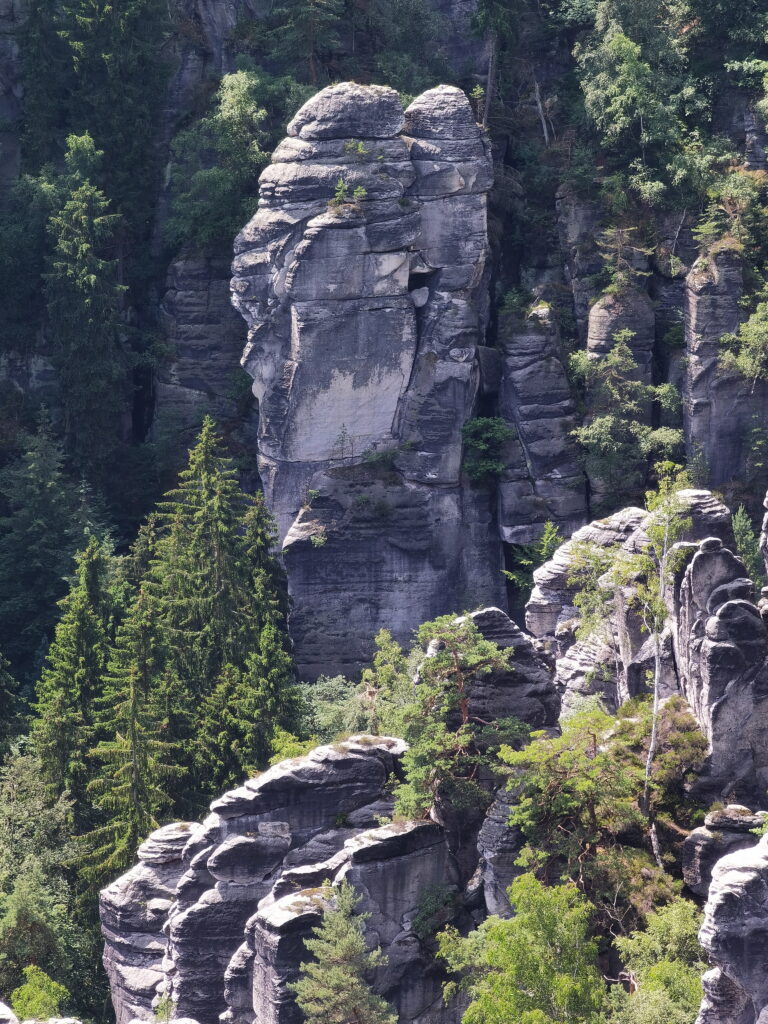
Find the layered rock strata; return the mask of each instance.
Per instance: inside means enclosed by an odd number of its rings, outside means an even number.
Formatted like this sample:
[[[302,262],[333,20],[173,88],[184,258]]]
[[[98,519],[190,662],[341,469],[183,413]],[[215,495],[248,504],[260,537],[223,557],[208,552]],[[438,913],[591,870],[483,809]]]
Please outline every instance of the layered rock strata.
[[[686,280],[685,307],[686,358],[683,387],[683,404],[688,457],[701,463],[712,485],[718,485],[743,477],[755,432],[764,430],[766,400],[768,395],[764,381],[746,380],[734,371],[725,371],[720,362],[722,351],[720,340],[724,334],[735,332],[742,317],[739,301],[743,293],[742,262],[739,252],[725,248],[696,260]]]
[[[490,149],[464,93],[444,85],[420,95],[404,112],[393,89],[344,83],[320,91],[297,113],[261,178],[259,211],[236,239],[232,299],[250,327],[243,365],[252,377],[260,413],[258,460],[267,502],[278,520],[294,606],[291,628],[303,674],[355,670],[370,656],[372,637],[384,625],[401,641],[424,619],[485,601],[504,604],[502,540],[532,540],[549,517],[570,529],[585,520],[584,486],[568,437],[574,414],[551,326],[506,337],[503,352],[484,345],[488,310],[487,194],[494,180]],[[487,485],[470,482],[462,472],[462,426],[482,408],[498,402],[518,436],[506,455],[500,530]]]
[[[138,864],[101,893],[101,914],[105,943],[104,961],[111,984],[117,1024],[150,1019],[162,994],[171,999],[176,1016],[207,1024],[300,1024],[289,987],[306,955],[303,943],[323,913],[322,884],[348,879],[362,897],[361,910],[371,914],[366,928],[371,944],[380,944],[389,961],[370,980],[396,1006],[402,1023],[453,1024],[460,1009],[443,1007],[441,977],[429,948],[429,931],[452,919],[465,926],[488,910],[510,911],[503,891],[514,870],[503,822],[505,793],[499,795],[478,842],[478,828],[465,816],[460,830],[450,821],[390,822],[392,803],[389,783],[407,746],[399,739],[359,736],[280,763],[212,802],[210,815],[199,825],[170,825],[153,834],[140,849]],[[554,726],[560,706],[547,665],[527,637],[497,608],[486,608],[474,615],[482,634],[514,652],[511,670],[490,673],[469,681],[470,711],[487,721],[514,715],[536,728]]]
[[[764,836],[757,844],[724,857],[715,865],[699,938],[712,966],[703,976],[704,995],[696,1024],[763,1024],[768,1017],[768,836]]]
[[[755,846],[755,830],[760,828],[768,817],[768,812],[763,811],[755,813],[742,805],[730,805],[707,813],[704,825],[693,830],[684,840],[682,846],[682,869],[686,887],[699,896],[707,897],[714,867],[721,858],[730,853]]]
[[[684,558],[668,604],[668,618],[662,637],[662,696],[680,693],[685,698],[710,745],[709,763],[698,784],[721,798],[763,802],[768,784],[768,632],[744,565],[723,543],[734,544],[729,510],[708,491],[681,491],[680,498],[686,505],[692,528],[679,544]],[[631,593],[617,592],[604,631],[590,640],[572,642],[578,619],[568,578],[574,544],[583,542],[635,552],[646,542],[644,524],[647,512],[630,508],[581,530],[534,574],[535,586],[527,610],[528,627],[534,635],[548,639],[557,655],[555,680],[567,708],[579,694],[599,692],[611,708],[646,690],[646,674],[653,664],[653,648],[631,603]]]

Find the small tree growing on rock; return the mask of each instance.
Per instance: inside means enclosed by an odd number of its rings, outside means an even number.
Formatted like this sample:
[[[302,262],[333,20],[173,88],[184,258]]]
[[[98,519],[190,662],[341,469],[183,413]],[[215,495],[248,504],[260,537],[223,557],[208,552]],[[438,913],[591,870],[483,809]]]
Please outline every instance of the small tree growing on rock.
[[[489,796],[480,783],[481,768],[489,766],[488,747],[504,741],[514,743],[527,733],[526,727],[518,720],[487,722],[474,714],[470,705],[470,686],[473,678],[494,671],[508,670],[512,653],[485,639],[470,616],[456,617],[448,615],[422,625],[417,632],[418,641],[428,651],[419,668],[414,702],[406,712],[406,737],[411,745],[403,760],[407,781],[396,791],[396,811],[406,817],[423,817],[437,801],[449,803],[455,812],[485,804]]]
[[[397,1016],[390,1005],[372,990],[365,976],[387,962],[379,948],[368,950],[364,927],[369,914],[355,913],[360,898],[348,882],[344,881],[338,889],[325,888],[324,895],[334,905],[324,913],[322,921],[313,931],[313,938],[305,940],[306,949],[314,958],[301,964],[299,979],[292,987],[298,1005],[304,1015],[306,1024],[396,1024]]]

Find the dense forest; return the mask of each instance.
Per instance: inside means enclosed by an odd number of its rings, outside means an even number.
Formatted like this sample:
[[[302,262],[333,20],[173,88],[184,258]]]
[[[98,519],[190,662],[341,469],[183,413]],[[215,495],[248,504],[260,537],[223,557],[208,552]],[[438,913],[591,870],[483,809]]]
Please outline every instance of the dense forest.
[[[211,799],[273,764],[355,733],[404,737],[410,745],[393,790],[395,821],[454,815],[478,823],[507,781],[517,796],[508,824],[523,836],[510,898],[518,913],[454,927],[453,893],[425,892],[420,935],[448,980],[445,997],[462,999],[466,1024],[689,1024],[701,999],[700,905],[683,893],[681,844],[713,802],[693,785],[707,758],[707,741],[682,697],[660,703],[660,639],[689,521],[679,491],[715,485],[732,512],[736,548],[758,592],[766,581],[757,538],[767,481],[766,418],[758,400],[768,379],[768,173],[731,124],[747,108],[759,137],[768,118],[768,7],[757,0],[478,0],[462,38],[431,0],[276,0],[258,14],[237,3],[222,55],[212,55],[196,5],[178,0],[28,0],[9,33],[19,104],[2,137],[10,139],[0,191],[0,992],[21,1019],[71,1015],[93,1023],[112,1019],[98,923],[98,890],[132,865],[139,845],[161,823],[202,818]],[[303,680],[293,658],[289,590],[273,516],[262,496],[248,424],[257,415],[248,377],[234,359],[219,393],[184,418],[163,408],[158,385],[172,360],[164,296],[169,266],[181,259],[229,260],[233,238],[258,208],[258,179],[292,116],[318,89],[342,80],[393,86],[405,104],[443,81],[462,87],[491,146],[489,341],[545,303],[557,330],[578,420],[571,433],[586,477],[590,519],[639,503],[652,518],[641,553],[580,546],[570,569],[582,642],[600,640],[614,602],[626,591],[658,656],[645,690],[615,711],[589,695],[554,728],[534,729],[516,716],[481,722],[467,710],[467,680],[507,669],[515,660],[467,619],[440,615],[416,629],[411,649],[382,629],[372,661],[360,676]],[[634,296],[658,272],[679,283],[695,259],[702,272],[731,254],[741,266],[740,325],[720,338],[719,364],[757,404],[731,475],[713,480],[707,454],[685,430],[678,372],[684,358],[683,322],[675,310],[657,318],[655,343],[644,371],[631,327],[618,329],[602,359],[591,358],[570,288],[539,287],[557,244],[556,203],[574,192],[595,211],[592,246],[579,253],[590,304]],[[359,898],[345,882],[311,941],[294,994],[308,1024],[396,1021],[395,1011],[370,985],[378,954],[367,947]],[[510,432],[489,400],[463,428],[463,474],[480,493],[495,496]],[[507,544],[505,577],[511,609],[526,603],[536,570],[567,539],[549,519],[535,541]],[[156,1020],[170,1020],[174,1007],[159,1006]]]

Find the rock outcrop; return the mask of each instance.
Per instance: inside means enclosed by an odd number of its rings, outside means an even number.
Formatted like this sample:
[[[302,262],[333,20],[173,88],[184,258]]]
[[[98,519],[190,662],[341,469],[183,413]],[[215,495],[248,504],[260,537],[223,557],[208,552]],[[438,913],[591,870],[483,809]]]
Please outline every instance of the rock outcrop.
[[[752,431],[764,428],[764,412],[768,395],[764,381],[748,381],[735,372],[723,370],[719,360],[722,352],[720,337],[736,330],[742,316],[739,304],[743,289],[741,255],[732,249],[724,248],[696,261],[686,280],[685,326],[686,358],[683,392],[684,418],[688,456],[702,461],[711,484],[715,486],[743,477],[753,438]]]
[[[768,1017],[768,836],[764,836],[757,844],[724,857],[715,865],[699,938],[713,967],[703,975],[704,995],[696,1024],[763,1024]]]
[[[573,528],[585,519],[584,486],[568,438],[573,409],[554,337],[542,338],[539,328],[507,338],[502,352],[484,345],[488,302],[487,194],[493,182],[490,148],[462,91],[446,85],[427,91],[403,111],[397,94],[389,88],[342,83],[319,92],[298,112],[260,180],[260,209],[236,240],[232,301],[250,326],[243,364],[253,378],[260,414],[258,458],[267,501],[278,521],[294,605],[292,628],[298,662],[306,675],[359,668],[370,654],[372,637],[384,625],[402,640],[424,619],[482,601],[504,602],[501,539],[533,539],[548,517]],[[516,427],[515,459],[503,489],[501,537],[487,487],[468,481],[462,472],[462,425],[478,412],[480,397],[499,394],[504,417]]]
[[[684,556],[668,606],[668,618],[662,637],[662,697],[679,692],[685,698],[710,746],[708,765],[697,785],[715,796],[731,800],[763,803],[768,782],[768,633],[743,562],[724,545],[734,545],[729,510],[708,491],[690,490],[679,492],[691,522],[687,535],[678,544]],[[646,690],[646,674],[653,662],[653,649],[626,594],[617,594],[606,628],[599,636],[573,643],[578,617],[568,579],[574,545],[580,542],[638,552],[646,540],[644,525],[647,513],[630,507],[580,530],[534,573],[535,586],[525,614],[530,632],[550,643],[556,656],[555,680],[566,708],[581,694],[598,692],[611,708]]]
[[[684,840],[682,846],[682,869],[686,887],[699,896],[707,897],[714,867],[719,860],[727,854],[755,846],[755,830],[762,826],[768,816],[764,811],[755,813],[742,805],[729,805],[708,813],[703,826],[694,829]]]
[[[453,1024],[457,1010],[442,1006],[442,977],[429,950],[430,929],[452,919],[463,925],[488,910],[509,913],[504,889],[515,874],[504,809],[507,793],[499,793],[478,840],[480,825],[465,814],[458,830],[453,821],[390,822],[393,804],[389,786],[406,746],[400,739],[358,736],[280,763],[212,802],[210,815],[200,824],[169,825],[152,834],[139,850],[139,863],[101,893],[101,915],[105,944],[104,956],[118,1024],[150,1019],[162,994],[172,1001],[175,1015],[205,1024],[300,1024],[288,987],[305,956],[303,942],[323,912],[322,883],[348,879],[362,897],[361,909],[372,914],[366,929],[372,943],[381,945],[389,961],[373,978],[374,987],[397,1007],[402,1022]],[[537,729],[554,726],[560,709],[550,670],[529,639],[498,608],[486,608],[473,616],[483,635],[514,653],[511,670],[486,674],[468,681],[470,711],[487,721],[514,715]]]

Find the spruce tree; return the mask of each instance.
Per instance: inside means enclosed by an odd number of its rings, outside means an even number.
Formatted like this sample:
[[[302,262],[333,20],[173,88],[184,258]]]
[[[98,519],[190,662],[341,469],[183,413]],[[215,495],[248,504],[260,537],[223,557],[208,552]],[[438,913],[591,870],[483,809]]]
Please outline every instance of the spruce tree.
[[[89,505],[87,495],[64,474],[62,450],[53,437],[47,421],[43,417],[36,434],[28,437],[20,458],[0,473],[0,493],[8,512],[0,520],[0,647],[10,661],[12,673],[22,685],[30,685],[43,660],[57,616],[57,603],[66,591],[66,580],[74,566],[74,554],[83,544],[88,533],[100,528]]]
[[[36,717],[32,724],[33,743],[44,769],[46,782],[53,796],[68,791],[72,800],[75,827],[79,832],[88,822],[86,787],[90,771],[87,753],[93,743],[95,702],[101,696],[108,659],[111,627],[118,609],[110,586],[112,571],[110,554],[103,543],[92,537],[86,549],[78,556],[76,576],[69,593],[60,603],[61,615],[37,689]]]
[[[297,62],[306,67],[307,78],[312,85],[317,86],[323,78],[327,78],[327,69],[332,55],[340,48],[340,34],[344,24],[344,7],[341,0],[282,0],[271,13],[275,27],[269,34],[270,50],[274,58],[293,65]]]
[[[118,632],[108,667],[103,696],[99,702],[98,728],[106,737],[89,752],[99,767],[87,787],[96,809],[102,813],[103,822],[84,837],[86,851],[84,875],[95,880],[105,878],[130,865],[140,842],[157,826],[160,815],[170,808],[171,800],[164,785],[180,772],[174,764],[175,746],[162,738],[162,709],[155,698],[153,683],[158,673],[157,624],[152,600],[142,587]]]
[[[202,788],[212,795],[240,781],[246,776],[267,767],[272,751],[272,739],[278,729],[288,732],[296,731],[301,713],[299,693],[295,685],[293,661],[286,649],[284,634],[269,620],[261,631],[258,650],[248,656],[244,670],[238,671],[233,665],[225,665],[215,688],[204,700],[195,732],[197,749],[196,765]]]
[[[123,342],[122,296],[125,289],[119,284],[114,244],[120,218],[110,211],[110,202],[88,177],[100,163],[103,153],[96,150],[89,135],[68,138],[67,185],[60,209],[51,217],[48,227],[50,250],[45,278],[48,328],[64,420],[65,443],[77,467],[97,480],[123,434],[122,418],[128,404],[128,364]]]
[[[8,751],[10,741],[14,739],[21,726],[21,719],[22,703],[18,696],[18,685],[8,671],[9,663],[0,653],[0,762]]]
[[[292,987],[307,1024],[396,1024],[397,1015],[389,1004],[372,990],[365,975],[386,962],[379,949],[368,950],[363,926],[369,914],[355,914],[355,909],[360,900],[350,883],[343,881],[338,890],[326,890],[327,897],[334,896],[334,907],[326,911],[319,926],[314,929],[314,938],[305,940],[305,946],[315,959],[302,963],[299,980]]]

